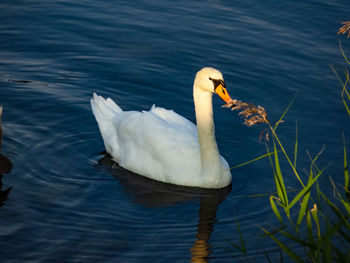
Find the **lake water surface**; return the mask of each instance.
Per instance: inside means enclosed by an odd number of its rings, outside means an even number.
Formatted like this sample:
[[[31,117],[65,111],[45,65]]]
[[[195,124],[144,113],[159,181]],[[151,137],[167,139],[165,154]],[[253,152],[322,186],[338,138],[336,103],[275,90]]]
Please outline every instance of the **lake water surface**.
[[[267,251],[271,258],[279,259],[279,252],[275,245],[260,237],[261,227],[277,224],[269,205],[268,196],[253,197],[260,194],[272,193],[275,189],[272,170],[267,159],[233,170],[233,187],[216,191],[197,191],[157,183],[129,173],[113,164],[101,152],[105,149],[88,101],[94,92],[113,99],[125,110],[148,110],[153,104],[173,110],[194,122],[194,111],[192,99],[192,86],[195,73],[204,66],[213,66],[223,73],[230,94],[236,98],[264,106],[272,121],[276,121],[295,95],[296,99],[279,130],[280,138],[288,151],[293,151],[297,122],[299,143],[298,168],[308,170],[310,163],[306,150],[313,156],[325,146],[325,150],[319,158],[319,167],[331,164],[320,182],[325,191],[330,190],[328,175],[337,181],[342,179],[343,144],[342,132],[350,142],[350,122],[340,98],[341,88],[329,66],[343,67],[344,61],[339,50],[339,38],[345,51],[350,57],[350,40],[336,35],[341,21],[349,20],[350,1],[336,1],[189,1],[29,1],[3,0],[0,4],[0,102],[4,107],[4,132],[2,152],[10,158],[14,166],[11,173],[2,178],[2,190],[13,187],[0,208],[0,257],[2,262],[186,262],[204,257],[210,262],[236,262],[238,258],[247,260],[230,242],[239,243],[237,220],[246,241],[249,261],[260,262],[266,260],[263,251]],[[259,142],[260,128],[245,128],[237,114],[221,107],[222,101],[215,96],[214,109],[217,141],[221,153],[232,167],[265,153],[265,144]],[[291,188],[299,186],[292,174],[285,183]]]

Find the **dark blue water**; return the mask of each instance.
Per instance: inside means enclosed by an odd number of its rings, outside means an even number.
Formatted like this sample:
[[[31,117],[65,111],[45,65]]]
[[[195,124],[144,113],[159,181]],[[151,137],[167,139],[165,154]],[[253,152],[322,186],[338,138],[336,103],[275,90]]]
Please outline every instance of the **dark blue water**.
[[[187,262],[198,257],[208,257],[208,262],[235,262],[238,258],[248,260],[228,242],[240,243],[235,221],[239,221],[246,243],[249,260],[260,262],[266,260],[262,251],[267,251],[271,258],[280,258],[275,245],[260,237],[260,227],[276,224],[267,197],[250,197],[257,194],[274,192],[273,175],[267,159],[233,170],[233,188],[219,191],[193,191],[156,183],[128,173],[117,167],[112,168],[108,158],[102,159],[103,143],[89,105],[89,100],[93,92],[112,98],[125,110],[147,110],[154,104],[171,109],[195,122],[192,98],[192,84],[196,71],[205,66],[215,67],[222,71],[232,97],[262,105],[267,109],[271,120],[277,120],[292,98],[297,95],[293,105],[279,129],[280,138],[288,151],[293,151],[296,122],[298,126],[299,147],[298,168],[308,170],[310,163],[305,150],[314,156],[325,144],[325,150],[319,159],[319,167],[330,164],[324,177],[320,179],[323,188],[330,189],[327,175],[341,181],[343,153],[342,131],[350,139],[349,121],[340,98],[341,88],[330,68],[330,63],[341,69],[344,62],[339,50],[339,38],[350,57],[350,40],[336,35],[341,21],[349,20],[350,1],[247,1],[130,1],[4,1],[0,2],[0,102],[4,107],[4,132],[2,152],[10,158],[14,166],[11,173],[2,178],[2,190],[13,187],[0,209],[0,259],[7,262]],[[258,140],[260,129],[244,127],[236,113],[220,108],[222,101],[214,98],[216,133],[220,152],[232,166],[249,160],[265,152],[265,145]],[[291,174],[286,183],[291,187],[297,187],[298,183]]]

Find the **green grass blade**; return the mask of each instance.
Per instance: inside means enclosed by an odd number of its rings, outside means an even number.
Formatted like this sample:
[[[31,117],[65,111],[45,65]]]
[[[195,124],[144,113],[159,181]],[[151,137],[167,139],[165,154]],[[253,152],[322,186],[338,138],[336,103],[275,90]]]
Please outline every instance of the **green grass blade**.
[[[314,238],[312,230],[312,222],[311,218],[310,211],[308,211],[306,217],[308,237],[309,244],[312,246],[315,246]]]
[[[347,160],[347,152],[345,140],[345,136],[343,132],[344,151],[344,183],[346,194],[346,195],[349,199],[350,196],[349,181],[349,170]]]
[[[272,154],[273,156],[274,152],[270,152],[270,150],[266,142],[265,141],[266,150],[269,155],[268,154],[270,164],[274,174],[275,176],[276,171],[275,173],[275,169],[272,158],[271,157]]]
[[[341,42],[339,39],[339,46],[342,54],[345,60],[348,64],[350,64],[349,59],[348,61],[347,57],[344,52],[342,48]]]
[[[347,85],[349,84],[350,78],[349,73],[347,69],[346,70],[345,68],[344,73],[346,77],[346,80],[343,86],[342,93],[342,97],[344,97],[344,93],[349,101],[350,99],[350,95],[347,89]]]
[[[350,117],[350,108],[347,104],[344,98],[342,98],[343,103],[348,114]]]
[[[272,262],[266,250],[263,250],[264,254],[266,258],[269,263],[273,263]]]
[[[296,169],[297,158],[298,144],[298,127],[296,122],[296,137],[295,141],[294,154],[294,168]]]
[[[231,245],[244,254],[245,254],[240,246],[235,243],[234,242],[229,240],[228,242],[231,244],[229,245]]]
[[[278,199],[277,200],[279,199],[274,196],[270,196],[270,201],[271,207],[277,218],[283,226],[284,224],[282,218],[275,203],[274,199]]]
[[[325,243],[324,247],[324,251],[323,256],[324,254],[324,262],[329,263],[333,262],[332,261],[332,251],[331,240],[331,236],[328,237],[328,235],[327,231],[329,230],[330,225],[327,225],[326,230],[326,232],[327,238],[324,238],[325,241],[323,242]]]
[[[350,206],[349,202],[345,201],[342,197],[341,201],[348,214],[348,217],[350,217]]]
[[[297,228],[299,227],[305,214],[305,213],[310,196],[311,186],[315,183],[318,178],[322,173],[322,171],[320,171],[319,170],[315,164],[315,163],[317,159],[323,151],[324,150],[324,146],[322,149],[316,156],[312,161],[312,163],[310,167],[310,173],[308,183],[305,190],[306,190],[305,194],[302,201],[297,221]],[[315,166],[317,171],[319,171],[315,179],[314,177],[313,179],[313,166]],[[295,199],[291,202],[297,202],[299,199]],[[300,195],[300,199],[301,198],[302,195]]]
[[[238,220],[236,221],[237,227],[237,229],[239,233],[240,239],[240,245],[238,245],[232,241],[230,240],[228,240],[229,243],[238,250],[242,252],[245,255],[247,255],[247,252],[245,244],[242,233],[240,227]]]
[[[313,173],[313,168],[317,169],[315,170],[319,172],[320,172],[320,169],[317,167],[316,162],[318,158],[323,152],[325,148],[325,146],[322,147],[322,148],[315,157],[316,158],[312,158],[309,152],[307,150],[307,153],[311,161],[310,172],[310,174]]]
[[[311,187],[317,180],[319,176],[323,173],[324,169],[320,171],[315,177],[308,181],[307,187],[306,185],[294,198],[290,203],[288,209],[291,209],[300,199],[302,197],[309,191]]]
[[[297,95],[295,94],[291,101],[283,113],[280,118],[276,123],[274,128],[272,129],[275,131],[280,123],[281,123],[286,113],[287,113],[294,102],[295,99]]]
[[[278,193],[276,192],[272,192],[270,193],[257,194],[247,195],[243,195],[241,196],[245,196],[250,198],[259,197],[264,197],[268,196],[275,195]]]
[[[303,247],[310,247],[310,244],[307,242],[303,240],[296,236],[292,235],[292,234],[282,230],[279,230],[278,232],[290,239],[297,243]]]
[[[308,203],[310,195],[311,187],[313,183],[312,184],[313,176],[313,169],[312,169],[314,161],[316,160],[317,156],[316,157],[313,161],[310,169],[310,173],[308,182],[307,187],[309,187],[309,188],[308,192],[307,190],[303,198],[299,212],[298,218],[297,221],[297,230],[300,225],[302,221],[305,214],[305,213]],[[295,201],[297,201],[296,199]]]
[[[247,254],[247,252],[245,244],[242,233],[240,227],[238,220],[236,223],[237,223],[237,228],[239,233],[240,239],[241,250],[246,256]]]
[[[318,212],[316,204],[315,204],[313,208],[313,209],[309,210],[311,211],[311,214],[315,222],[317,231],[317,241],[316,246],[317,248],[316,253],[316,258],[320,259],[321,257],[321,253],[322,239],[320,227],[318,216]]]
[[[301,179],[300,179],[299,175],[294,166],[290,160],[290,159],[283,146],[274,130],[270,124],[269,126],[270,130],[271,130],[275,140],[277,141],[279,146],[284,154],[294,173],[297,178],[303,187],[305,187],[305,186]]]
[[[275,153],[270,152],[272,153],[268,152],[270,153],[267,153],[263,155],[257,157],[251,160],[244,163],[242,163],[230,168],[230,170],[235,169],[242,166],[246,165],[259,160],[274,154]]]
[[[280,166],[277,149],[276,150],[276,145],[274,142],[274,148],[275,164],[276,172],[275,177],[277,192],[282,203],[284,207],[288,207],[288,198],[286,190],[284,183],[283,176],[281,171]]]
[[[332,246],[331,241],[333,234],[331,230],[332,230],[332,224],[328,221],[330,220],[326,219],[326,228],[325,233],[323,237],[324,250],[323,252],[324,258],[324,262],[327,263],[331,263],[332,261]]]
[[[304,263],[304,261],[295,253],[283,243],[277,239],[274,235],[270,234],[266,229],[262,228],[262,229],[277,245],[291,258],[296,262],[300,263]]]
[[[342,87],[344,87],[344,84],[338,73],[334,67],[335,66],[330,65],[332,66],[330,66],[333,72],[336,76]]]
[[[349,82],[349,73],[346,69],[344,72],[344,73],[346,77],[346,80],[342,87],[341,98],[342,96],[342,101],[346,109],[348,114],[350,115],[350,110],[346,100],[347,97],[348,102],[349,100],[350,102],[350,95],[347,89],[347,86]],[[343,95],[346,95],[346,97],[345,96]]]
[[[306,209],[307,209],[307,207],[310,195],[310,191],[308,191],[305,195],[302,202],[297,221],[297,227],[299,227],[304,217]]]
[[[320,244],[321,242],[321,234],[319,221],[318,216],[318,212],[317,207],[315,204],[314,206],[311,210],[311,214],[316,224],[317,230],[317,234]]]
[[[323,198],[326,202],[332,209],[337,216],[346,227],[350,232],[350,224],[338,207],[331,202],[325,195],[321,190],[320,193]]]
[[[350,215],[350,203],[348,201],[344,200],[342,196],[339,192],[334,182],[333,181],[331,177],[330,179],[331,183],[334,190],[334,194],[338,197],[341,202],[346,210],[348,214],[349,217]]]
[[[346,78],[347,78],[345,83],[343,82],[338,73],[334,67],[335,66],[330,66],[333,72],[337,78],[340,83],[342,87],[341,98],[342,96],[342,101],[346,109],[349,116],[350,116],[350,110],[344,97],[344,92],[347,96],[348,100],[350,100],[350,95],[348,91],[347,92],[347,87],[346,87],[349,81],[349,74],[346,70],[345,72]]]

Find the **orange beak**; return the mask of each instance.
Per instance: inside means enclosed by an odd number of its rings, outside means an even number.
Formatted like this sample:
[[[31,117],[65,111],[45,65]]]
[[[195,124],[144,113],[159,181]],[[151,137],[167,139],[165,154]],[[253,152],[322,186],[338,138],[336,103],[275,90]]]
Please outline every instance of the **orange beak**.
[[[216,86],[215,91],[221,98],[223,100],[227,103],[232,100],[226,89],[222,83],[221,83]]]

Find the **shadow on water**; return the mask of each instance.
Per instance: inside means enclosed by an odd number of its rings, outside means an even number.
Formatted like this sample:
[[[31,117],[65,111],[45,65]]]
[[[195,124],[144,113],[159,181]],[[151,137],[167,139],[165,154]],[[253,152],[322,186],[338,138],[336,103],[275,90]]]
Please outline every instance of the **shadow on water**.
[[[13,187],[10,187],[3,191],[2,190],[2,185],[3,187],[2,180],[3,174],[10,173],[13,166],[9,158],[1,153],[0,154],[0,207],[4,205],[4,201],[8,200],[7,199],[8,194],[9,194]],[[0,149],[1,151],[2,139],[2,125],[1,121],[2,113],[2,106],[0,106]]]
[[[6,156],[0,153],[0,174],[3,174],[10,173],[13,166],[9,158]]]
[[[11,191],[13,187],[10,187],[3,191],[2,188],[3,184],[2,183],[2,178],[3,176],[4,175],[0,174],[0,206],[1,208],[4,204],[4,203],[7,199],[8,195]]]
[[[206,262],[211,252],[209,240],[214,227],[216,217],[216,213],[219,205],[231,191],[231,185],[222,189],[206,189],[194,187],[188,187],[180,186],[159,182],[139,175],[129,171],[121,167],[111,159],[110,154],[106,154],[98,161],[98,165],[110,167],[114,177],[119,180],[124,189],[124,191],[131,195],[131,196],[135,202],[143,205],[149,207],[170,206],[182,202],[186,202],[196,200],[200,200],[199,218],[197,228],[196,239],[191,249],[191,262]]]

